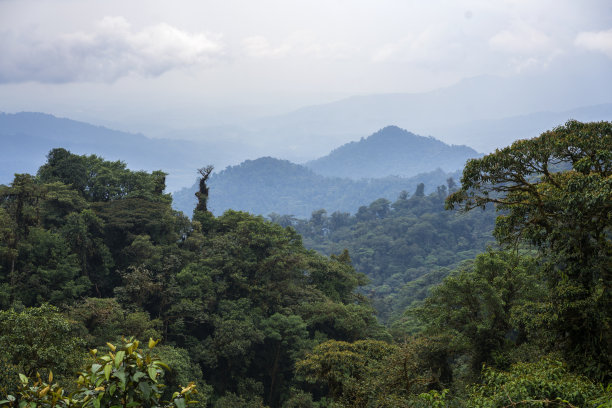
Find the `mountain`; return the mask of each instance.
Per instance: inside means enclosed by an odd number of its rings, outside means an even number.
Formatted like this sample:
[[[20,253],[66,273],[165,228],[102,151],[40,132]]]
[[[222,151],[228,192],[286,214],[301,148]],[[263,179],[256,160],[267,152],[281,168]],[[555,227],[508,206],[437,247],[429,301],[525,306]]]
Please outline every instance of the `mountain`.
[[[450,146],[434,138],[419,136],[395,126],[387,126],[368,137],[357,142],[350,142],[334,150],[328,155],[306,163],[307,167],[320,175],[342,177],[358,180],[364,178],[379,178],[391,175],[409,177],[438,168],[446,172],[450,172],[462,169],[468,159],[479,157],[479,153],[467,146]]]
[[[228,157],[232,156],[232,146],[220,146],[209,143],[192,141],[148,138],[141,134],[128,133],[41,113],[24,112],[14,114],[0,113],[0,138],[2,145],[0,152],[0,184],[10,183],[15,172],[24,173],[36,173],[38,167],[44,164],[46,155],[52,148],[63,147],[77,154],[96,154],[108,160],[124,160],[130,168],[150,171],[160,169],[168,173],[167,181],[168,191],[176,190],[192,182],[198,168],[210,163],[218,165],[227,164]]]
[[[355,180],[344,178],[322,176],[303,166],[286,161],[264,156],[256,160],[248,160],[236,166],[231,166],[209,178],[209,209],[218,215],[229,209],[246,211],[266,216],[272,213],[290,214],[300,218],[308,218],[313,211],[324,208],[330,213],[337,211],[355,213],[360,206],[380,198],[395,200],[402,191],[414,192],[418,183],[425,183],[426,192],[435,191],[436,187],[446,183],[446,179],[450,177],[459,178],[459,172],[451,174],[439,169],[409,178],[388,176],[384,178]],[[191,216],[196,203],[195,193],[198,187],[197,181],[191,188],[185,188],[173,194],[174,207]]]
[[[483,76],[468,78],[450,86],[422,93],[397,93],[358,95],[327,103],[308,106],[283,114],[265,117],[245,122],[242,127],[271,146],[267,154],[272,154],[298,162],[305,162],[325,154],[335,147],[370,134],[391,123],[422,135],[431,135],[448,144],[469,145],[485,153],[506,145],[517,139],[537,136],[548,128],[511,126],[501,130],[492,126],[486,128],[485,150],[473,144],[470,132],[454,133],[456,127],[482,124],[510,118],[530,115],[538,112],[560,114],[551,126],[559,125],[571,118],[567,113],[577,110],[589,110],[593,106],[612,103],[612,60],[602,58],[582,67],[571,64],[572,69],[553,69],[546,73],[527,74],[509,77]],[[612,111],[603,112],[593,109],[592,120],[612,120]],[[609,78],[609,81],[599,81],[594,78]],[[470,127],[478,132],[480,128]]]
[[[443,140],[469,140],[470,146],[482,152],[491,152],[502,146],[509,145],[516,140],[536,137],[546,131],[563,124],[570,119],[578,120],[583,122],[600,121],[612,121],[612,103],[580,107],[560,112],[546,111],[538,112],[498,119],[479,120],[447,126],[431,126],[431,133]]]

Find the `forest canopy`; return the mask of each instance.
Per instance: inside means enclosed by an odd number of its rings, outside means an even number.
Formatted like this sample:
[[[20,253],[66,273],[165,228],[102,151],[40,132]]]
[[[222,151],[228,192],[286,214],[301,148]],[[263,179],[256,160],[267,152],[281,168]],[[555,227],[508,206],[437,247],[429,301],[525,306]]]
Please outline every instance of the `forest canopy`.
[[[536,138],[522,141],[466,164],[460,184],[451,180],[429,196],[420,184],[412,196],[402,192],[395,203],[380,198],[353,215],[316,211],[308,222],[273,213],[271,220],[232,210],[216,217],[201,204],[190,218],[172,209],[163,172],[137,172],[94,155],[81,157],[61,148],[52,150],[36,175],[16,174],[12,184],[0,187],[0,406],[184,406],[192,400],[199,407],[529,407],[606,407],[612,399],[610,271],[612,267],[612,123],[569,122]],[[206,179],[202,180],[199,200],[208,200]],[[441,212],[444,200],[449,208],[460,208],[468,213]],[[493,210],[469,211],[478,207],[498,209],[493,232]],[[494,232],[498,245],[485,249]]]

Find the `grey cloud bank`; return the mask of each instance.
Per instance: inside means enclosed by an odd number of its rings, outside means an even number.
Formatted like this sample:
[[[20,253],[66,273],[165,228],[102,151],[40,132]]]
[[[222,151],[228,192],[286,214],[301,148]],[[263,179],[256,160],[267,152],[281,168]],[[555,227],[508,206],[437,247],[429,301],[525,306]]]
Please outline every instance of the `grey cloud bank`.
[[[170,70],[193,66],[208,66],[223,57],[224,46],[219,40],[210,35],[202,33],[189,33],[165,23],[159,24],[135,31],[124,17],[105,17],[89,31],[63,34],[53,38],[39,38],[23,33],[6,32],[0,41],[0,53],[4,56],[0,61],[0,82],[23,82],[28,81],[58,83],[93,81],[113,82],[119,78],[133,73],[148,77],[156,77]]]

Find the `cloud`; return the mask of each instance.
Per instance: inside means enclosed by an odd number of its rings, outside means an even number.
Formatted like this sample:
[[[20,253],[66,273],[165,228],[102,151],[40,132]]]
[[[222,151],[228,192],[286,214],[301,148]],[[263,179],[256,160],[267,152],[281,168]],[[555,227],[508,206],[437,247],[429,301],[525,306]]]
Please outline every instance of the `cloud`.
[[[309,58],[324,59],[346,59],[356,54],[357,49],[341,42],[323,42],[318,40],[315,36],[308,32],[294,32],[274,47],[266,37],[257,35],[244,38],[242,42],[243,48],[247,56],[253,58],[280,58],[294,56],[305,56]]]
[[[552,45],[552,41],[549,36],[535,29],[524,24],[511,28],[499,32],[489,39],[489,45],[496,50],[513,54],[519,54],[528,55],[549,51]]]
[[[420,32],[413,34],[409,34],[393,42],[389,42],[381,46],[374,51],[371,56],[371,60],[376,63],[397,62],[406,62],[424,65],[431,67],[444,65],[461,59],[465,56],[466,50],[466,38],[463,37],[452,28],[441,24],[437,24],[428,27]]]
[[[498,32],[488,39],[488,45],[492,51],[505,54],[508,65],[514,72],[532,71],[542,69],[546,69],[556,58],[564,53],[563,47],[549,35],[531,26],[524,22],[518,22],[508,28]]]
[[[104,17],[92,30],[61,35],[54,38],[37,38],[28,34],[9,32],[0,33],[0,83],[33,81],[47,83],[62,83],[83,81],[102,82],[112,82],[121,77],[133,74],[149,77],[155,77],[171,70],[192,66],[208,66],[222,59],[224,55],[224,46],[217,37],[202,33],[189,33],[165,23],[146,27],[139,31],[134,30],[128,21],[122,17]]]
[[[244,39],[243,44],[246,54],[250,57],[260,58],[281,57],[287,54],[293,48],[288,44],[283,44],[277,47],[273,47],[265,37],[261,36],[252,36]]]
[[[612,58],[612,29],[602,31],[594,32],[582,32],[577,35],[574,44],[592,51],[602,52],[608,57]]]

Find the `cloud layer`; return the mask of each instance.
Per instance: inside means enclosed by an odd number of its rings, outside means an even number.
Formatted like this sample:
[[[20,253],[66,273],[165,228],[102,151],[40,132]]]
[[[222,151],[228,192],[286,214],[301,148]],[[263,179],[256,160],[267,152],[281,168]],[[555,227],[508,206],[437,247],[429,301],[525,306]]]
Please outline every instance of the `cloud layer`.
[[[33,81],[45,83],[62,83],[83,81],[104,82],[112,82],[123,76],[134,74],[150,77],[158,76],[168,71],[179,68],[211,65],[224,57],[224,45],[217,37],[203,33],[189,33],[165,23],[146,27],[139,31],[134,30],[128,21],[122,17],[105,17],[88,32],[78,32],[67,34],[54,38],[41,39],[28,34],[9,32],[0,33],[0,79],[2,83]]]
[[[583,47],[589,50],[603,53],[612,59],[612,28],[607,30],[594,32],[583,32],[579,33],[574,43],[578,46]]]

